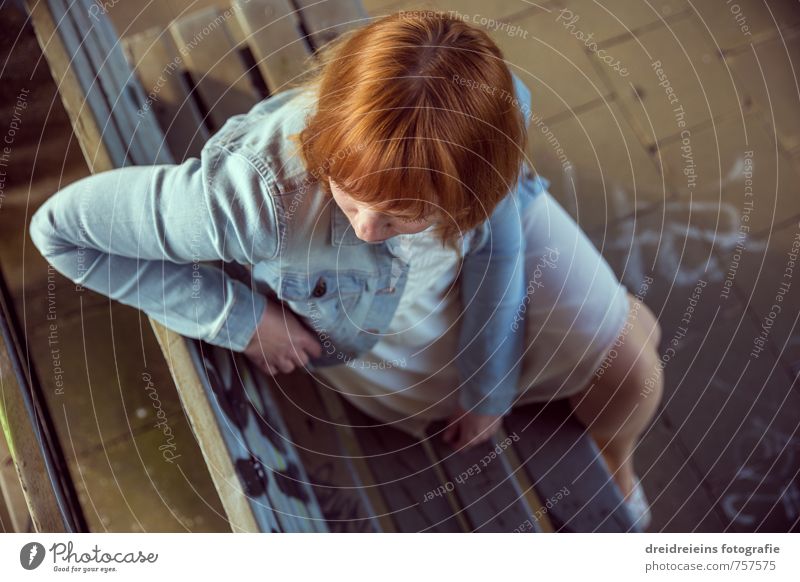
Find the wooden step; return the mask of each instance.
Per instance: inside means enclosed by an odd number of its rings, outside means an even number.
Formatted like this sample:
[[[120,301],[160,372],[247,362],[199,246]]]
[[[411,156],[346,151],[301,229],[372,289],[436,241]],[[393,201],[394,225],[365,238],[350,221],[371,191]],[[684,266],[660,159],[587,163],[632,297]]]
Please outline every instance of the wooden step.
[[[623,505],[621,493],[611,477],[599,451],[585,429],[573,416],[567,400],[556,400],[544,405],[532,404],[516,408],[504,420],[506,432],[519,437],[514,446],[540,498],[547,509],[549,517],[556,531],[571,532],[614,532],[637,531]]]
[[[269,381],[271,392],[280,409],[280,414],[288,428],[290,438],[301,459],[330,530],[334,532],[368,532],[395,531],[394,525],[388,517],[384,501],[372,485],[362,459],[358,458],[358,449],[343,423],[332,414],[330,408],[320,394],[320,386],[306,372],[298,371],[289,375],[280,375]]]
[[[225,12],[226,17],[215,7],[188,15],[174,22],[169,28],[179,52],[183,58],[185,67],[193,81],[195,90],[200,98],[207,116],[206,124],[212,132],[220,129],[227,119],[237,114],[245,112],[262,99],[250,79],[249,73],[240,57],[232,36],[229,31],[227,21],[231,18],[229,10]]]
[[[438,421],[428,426],[429,444],[436,459],[446,474],[445,494],[449,488],[458,498],[470,523],[470,531],[481,532],[512,532],[520,527],[534,515],[507,454],[507,449],[513,447],[514,440],[503,433],[490,440],[460,452],[456,452],[440,438],[447,424],[443,421]],[[542,531],[537,523],[533,523],[528,531]]]
[[[152,109],[166,137],[165,147],[172,153],[175,160],[180,162],[191,156],[199,158],[201,150],[209,135],[195,101],[189,95],[190,89],[183,75],[184,69],[183,60],[170,34],[159,27],[154,27],[140,33],[121,40],[128,59],[134,68],[146,93],[145,101],[140,106],[139,111]]]
[[[288,0],[234,0],[233,6],[237,19],[255,59],[259,70],[265,80],[271,94],[280,92],[304,73],[310,65],[308,60],[311,55],[311,49],[303,31],[299,13],[293,8]]]

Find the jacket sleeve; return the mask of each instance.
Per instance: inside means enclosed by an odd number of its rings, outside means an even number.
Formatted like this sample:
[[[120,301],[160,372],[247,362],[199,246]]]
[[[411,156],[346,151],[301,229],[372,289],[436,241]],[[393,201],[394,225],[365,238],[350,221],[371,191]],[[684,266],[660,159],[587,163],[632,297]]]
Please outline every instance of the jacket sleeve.
[[[463,317],[459,335],[459,348],[456,363],[460,378],[459,403],[467,410],[476,413],[502,415],[508,413],[517,395],[525,330],[516,320],[525,295],[524,242],[520,204],[528,199],[515,193],[521,192],[523,178],[527,177],[528,165],[523,163],[520,179],[511,193],[504,198],[484,225],[481,244],[464,258],[460,291],[463,309]],[[531,118],[531,92],[516,74],[511,73],[517,102],[527,124]]]
[[[466,254],[464,258],[460,287],[463,315],[459,333],[459,347],[456,362],[460,380],[459,401],[464,409],[475,413],[503,415],[509,412],[517,393],[525,328],[516,324],[516,316],[525,294],[523,252],[523,237],[520,210],[515,196],[509,194],[495,209],[488,221],[486,240],[479,248]]]
[[[193,157],[180,164],[123,167],[85,177],[56,192],[33,214],[29,236],[39,251],[58,272],[80,285],[138,309],[178,333],[241,352],[249,341],[266,306],[266,298],[219,268],[202,261],[222,261],[250,264],[275,257],[278,247],[278,231],[275,206],[269,186],[271,182],[244,154],[231,152],[219,140],[209,140],[199,158]]]

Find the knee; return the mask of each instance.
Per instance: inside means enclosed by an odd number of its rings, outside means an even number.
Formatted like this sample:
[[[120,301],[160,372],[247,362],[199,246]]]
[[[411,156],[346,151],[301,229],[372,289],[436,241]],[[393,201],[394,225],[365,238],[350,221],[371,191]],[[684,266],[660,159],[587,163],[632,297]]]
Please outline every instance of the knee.
[[[648,343],[652,344],[653,348],[657,351],[661,341],[662,333],[661,327],[656,317],[647,305],[629,292],[628,291],[629,307],[629,318],[634,321],[634,325],[637,329],[639,336],[645,339]]]
[[[643,350],[635,367],[635,376],[638,387],[640,399],[652,399],[656,402],[660,401],[663,391],[663,369],[657,345],[650,344]]]
[[[659,346],[661,338],[661,327],[656,318],[647,306],[642,303],[630,337],[634,341],[629,341],[627,359],[632,362],[632,373],[636,378],[638,384],[659,384],[661,379],[661,371]]]
[[[663,370],[659,350],[661,331],[658,321],[649,309],[641,303],[638,308],[631,304],[631,327],[616,342],[615,360],[611,364],[609,372],[604,380],[627,398],[640,400],[646,397],[659,399],[662,392],[663,382]]]

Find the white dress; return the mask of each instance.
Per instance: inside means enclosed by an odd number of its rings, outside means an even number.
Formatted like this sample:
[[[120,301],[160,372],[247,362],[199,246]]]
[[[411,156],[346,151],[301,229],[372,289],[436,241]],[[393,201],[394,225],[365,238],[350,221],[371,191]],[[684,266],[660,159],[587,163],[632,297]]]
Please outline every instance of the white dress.
[[[582,390],[588,383],[619,334],[628,315],[627,289],[620,283],[607,263],[574,221],[548,192],[544,191],[529,206],[525,214],[527,298],[518,312],[526,327],[526,345],[523,357],[518,404],[561,398]],[[429,229],[413,235],[399,235],[400,247],[409,263],[408,281],[389,328],[372,349],[346,364],[314,369],[313,374],[318,380],[336,390],[371,417],[422,439],[428,422],[450,416],[457,404],[459,379],[455,366],[461,305],[458,288],[461,259],[456,251],[442,246]]]

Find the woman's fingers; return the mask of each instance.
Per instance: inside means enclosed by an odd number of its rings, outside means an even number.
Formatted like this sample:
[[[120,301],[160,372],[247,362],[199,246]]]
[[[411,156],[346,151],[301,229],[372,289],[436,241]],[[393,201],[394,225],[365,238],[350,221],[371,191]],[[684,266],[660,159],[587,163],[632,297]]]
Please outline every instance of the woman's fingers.
[[[493,433],[494,432],[488,429],[481,432],[475,432],[460,424],[464,423],[459,423],[459,428],[457,432],[457,438],[450,444],[456,451],[466,447],[468,448],[477,445],[490,439]],[[448,442],[447,437],[444,442]]]
[[[278,372],[276,370],[262,354],[252,354],[248,352],[245,352],[246,355],[251,362],[255,364],[257,368],[270,375],[274,375]]]
[[[263,359],[263,363],[261,367],[263,371],[264,371],[271,376],[274,376],[280,373],[278,369],[267,361]]]
[[[320,343],[315,336],[310,333],[306,332],[302,337],[301,345],[301,349],[305,350],[311,357],[320,357],[322,354],[322,347]]]
[[[295,358],[297,363],[299,367],[305,368],[309,361],[309,357],[305,349],[300,348],[296,353]]]
[[[287,325],[286,330],[293,350],[300,351],[305,350],[313,357],[319,357],[322,353],[322,347],[316,335],[303,325],[297,317],[292,314],[290,320],[287,320]]]
[[[286,374],[291,373],[295,369],[295,365],[292,361],[284,357],[280,357],[276,359],[275,364],[280,371],[281,372]]]
[[[465,447],[471,447],[489,440],[497,430],[499,424],[480,430],[464,419],[460,421],[454,421],[446,427],[442,434],[442,438],[445,443],[449,443],[453,449],[457,451]]]
[[[309,360],[308,356],[302,349],[283,356],[276,356],[271,361],[263,359],[264,364],[260,367],[273,376],[280,373],[288,374],[292,372],[298,367],[305,368]]]

